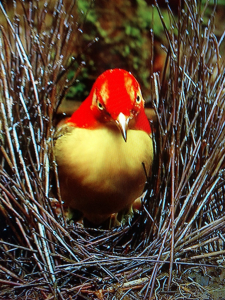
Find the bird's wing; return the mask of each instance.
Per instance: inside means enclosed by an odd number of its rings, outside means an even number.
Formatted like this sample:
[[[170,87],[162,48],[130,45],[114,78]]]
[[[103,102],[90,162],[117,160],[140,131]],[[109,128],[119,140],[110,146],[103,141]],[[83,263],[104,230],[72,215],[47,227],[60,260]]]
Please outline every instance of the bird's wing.
[[[68,133],[70,133],[74,130],[75,126],[68,126],[68,123],[66,123],[62,125],[57,128],[55,133],[54,136],[54,141],[55,143],[57,139],[58,139],[64,135]]]

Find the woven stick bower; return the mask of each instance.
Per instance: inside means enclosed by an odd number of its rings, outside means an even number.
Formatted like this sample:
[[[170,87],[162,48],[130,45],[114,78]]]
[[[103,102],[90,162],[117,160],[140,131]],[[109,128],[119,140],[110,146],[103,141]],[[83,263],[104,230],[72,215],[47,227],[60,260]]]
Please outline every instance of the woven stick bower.
[[[163,75],[153,74],[151,80],[152,101],[158,117],[156,128],[157,156],[153,175],[144,198],[142,213],[134,218],[130,225],[110,230],[83,228],[77,224],[67,225],[58,193],[57,197],[61,208],[61,214],[57,216],[50,203],[50,191],[51,179],[58,176],[52,153],[55,112],[69,85],[67,75],[72,64],[71,57],[78,57],[83,52],[79,27],[79,15],[73,3],[69,5],[60,1],[53,6],[49,4],[41,6],[38,1],[31,1],[25,6],[22,1],[16,1],[12,12],[1,4],[0,8],[5,21],[1,27],[0,76],[1,107],[0,111],[1,127],[0,209],[1,213],[0,268],[0,295],[16,299],[26,297],[44,299],[65,299],[71,296],[75,299],[122,299],[148,299],[155,294],[162,299],[166,290],[174,289],[174,299],[180,295],[180,285],[174,270],[182,270],[199,265],[215,265],[223,253],[225,217],[224,213],[225,189],[225,158],[224,70],[219,52],[220,44],[214,34],[213,22],[214,12],[206,27],[202,25],[204,10],[193,0],[185,2],[176,19],[169,8],[167,12],[171,21],[170,27],[164,30],[168,43],[164,48],[167,54]],[[187,297],[191,291],[183,289],[182,293]],[[156,3],[156,8],[161,13]]]

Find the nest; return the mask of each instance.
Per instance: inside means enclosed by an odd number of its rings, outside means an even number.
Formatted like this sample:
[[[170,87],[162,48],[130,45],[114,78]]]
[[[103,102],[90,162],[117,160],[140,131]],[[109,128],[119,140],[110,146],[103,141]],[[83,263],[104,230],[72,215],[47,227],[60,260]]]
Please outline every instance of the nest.
[[[224,70],[220,54],[222,39],[217,41],[214,32],[215,9],[205,26],[202,22],[205,10],[193,0],[185,1],[183,9],[178,9],[178,18],[167,8],[171,26],[167,28],[159,8],[156,4],[168,44],[162,47],[167,55],[162,75],[151,73],[151,96],[157,119],[153,125],[155,134],[156,156],[152,179],[148,182],[141,212],[137,214],[130,224],[108,230],[101,228],[85,228],[78,224],[68,224],[60,196],[56,166],[52,152],[55,120],[58,107],[68,89],[76,80],[80,67],[76,71],[72,79],[68,81],[68,73],[77,61],[82,65],[82,35],[79,25],[82,21],[74,3],[67,4],[60,0],[53,6],[33,0],[26,4],[18,0],[10,11],[0,2],[2,24],[0,28],[0,127],[0,212],[1,216],[0,265],[0,298],[5,299],[170,299],[192,298],[203,293],[211,299],[210,293],[191,278],[190,270],[213,270],[222,272],[225,235],[225,117]],[[58,214],[52,205],[53,199],[58,202]],[[52,185],[56,191],[54,195]]]

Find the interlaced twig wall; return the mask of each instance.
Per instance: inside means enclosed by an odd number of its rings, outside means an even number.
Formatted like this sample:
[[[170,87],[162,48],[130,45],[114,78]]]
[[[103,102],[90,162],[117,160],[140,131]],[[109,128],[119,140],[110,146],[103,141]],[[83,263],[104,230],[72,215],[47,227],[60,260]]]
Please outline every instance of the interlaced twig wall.
[[[177,20],[168,6],[168,12],[171,22],[171,28],[167,28],[156,3],[169,45],[163,47],[167,54],[163,75],[151,74],[152,100],[159,122],[155,124],[157,151],[155,168],[143,201],[143,210],[130,224],[109,230],[82,227],[78,224],[68,224],[65,217],[57,182],[57,170],[52,153],[55,113],[68,87],[75,82],[79,69],[71,81],[67,79],[68,71],[73,65],[73,56],[78,59],[84,50],[82,47],[79,14],[74,3],[59,1],[53,6],[35,0],[25,5],[23,1],[15,1],[12,16],[1,3],[0,52],[0,130],[0,211],[1,215],[0,266],[0,295],[16,299],[27,296],[42,299],[66,298],[70,295],[77,299],[110,299],[114,297],[121,299],[149,299],[153,296],[163,299],[163,293],[173,286],[176,290],[173,296],[178,297],[182,288],[173,270],[182,271],[188,266],[215,265],[225,252],[223,245],[225,221],[224,209],[225,193],[225,129],[224,70],[220,53],[220,44],[215,37],[213,24],[214,12],[207,25],[203,26],[204,12],[195,0],[185,1],[183,10],[179,9]],[[57,198],[61,213],[56,213],[51,204],[51,197]],[[183,289],[182,294],[188,296],[190,291]],[[51,190],[56,181],[55,195]],[[201,291],[197,284],[195,289]]]

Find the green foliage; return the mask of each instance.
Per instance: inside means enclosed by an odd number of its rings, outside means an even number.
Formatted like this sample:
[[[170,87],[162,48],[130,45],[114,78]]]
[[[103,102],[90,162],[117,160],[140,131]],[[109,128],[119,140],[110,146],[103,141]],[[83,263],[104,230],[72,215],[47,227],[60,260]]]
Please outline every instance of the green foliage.
[[[82,55],[86,63],[86,68],[84,68],[79,77],[79,81],[76,86],[70,89],[68,97],[81,100],[85,98],[89,90],[91,85],[98,75],[107,69],[118,67],[131,71],[141,84],[142,90],[145,97],[148,97],[150,90],[150,74],[151,46],[150,29],[154,34],[154,39],[165,45],[167,44],[164,25],[169,32],[177,34],[177,28],[174,24],[171,15],[167,9],[160,8],[163,22],[160,17],[157,8],[152,5],[148,5],[145,0],[140,0],[132,1],[126,0],[122,1],[88,0],[77,0],[77,9],[83,15],[82,32],[82,41],[85,51]],[[214,0],[204,0],[198,3],[201,8],[199,11],[204,11],[202,22],[206,25],[212,13]],[[88,44],[93,42],[96,37],[100,39],[96,46],[87,47]],[[225,1],[219,0],[216,3],[225,5]]]
[[[127,0],[122,3],[111,1],[95,0],[97,1],[83,0],[77,0],[77,9],[83,14],[84,18],[83,26],[81,28],[83,32],[82,36],[83,42],[86,45],[98,37],[99,41],[97,46],[88,48],[85,54],[83,54],[87,64],[87,69],[83,69],[79,82],[76,87],[71,88],[68,97],[78,99],[82,96],[82,92],[87,90],[85,82],[88,78],[91,73],[92,80],[105,70],[111,68],[120,67],[132,72],[141,84],[144,94],[149,93],[150,72],[148,67],[151,59],[150,55],[151,51],[150,36],[150,29],[153,29],[155,35],[160,37],[164,30],[156,8],[149,5],[143,0],[137,0],[133,2]],[[166,13],[164,21],[169,28],[169,19]]]
[[[209,5],[215,5],[215,4],[219,5],[223,5],[224,6],[225,5],[225,1],[223,0],[202,0],[202,5],[208,4]]]
[[[75,85],[71,86],[68,91],[66,97],[68,99],[83,100],[88,96],[89,92],[87,88],[87,84],[85,83],[88,79],[88,69],[84,67],[81,73],[81,74],[76,81]],[[71,70],[68,75],[68,79],[71,80],[74,76],[75,72],[76,71]],[[75,64],[74,67],[75,70],[79,67],[78,64]]]

